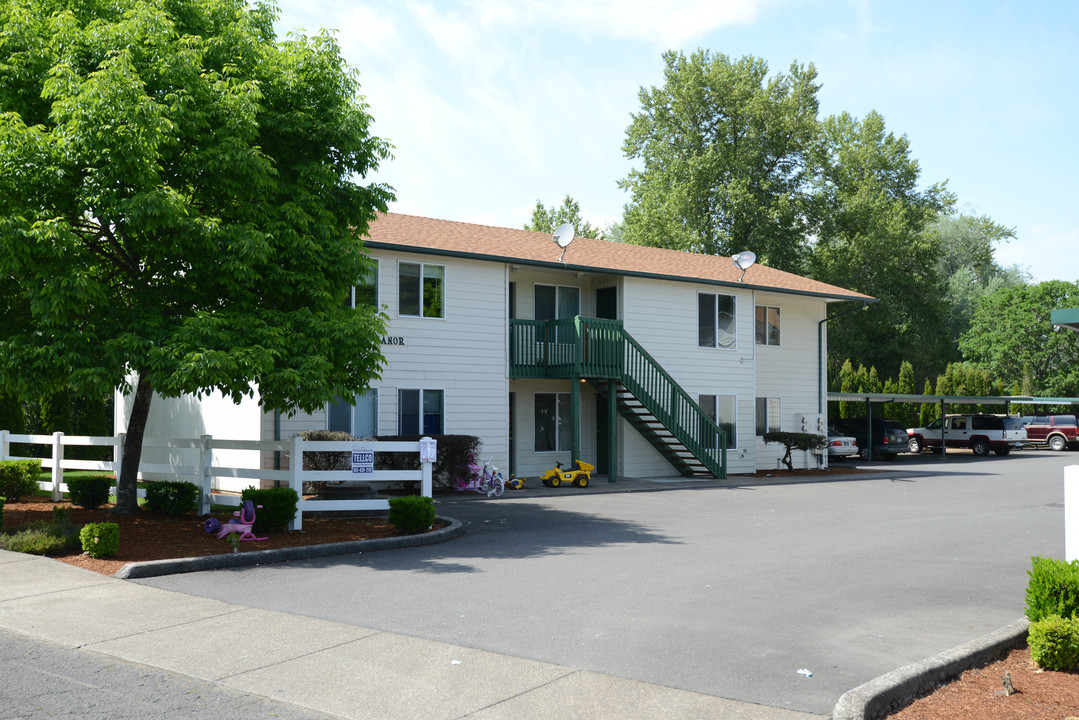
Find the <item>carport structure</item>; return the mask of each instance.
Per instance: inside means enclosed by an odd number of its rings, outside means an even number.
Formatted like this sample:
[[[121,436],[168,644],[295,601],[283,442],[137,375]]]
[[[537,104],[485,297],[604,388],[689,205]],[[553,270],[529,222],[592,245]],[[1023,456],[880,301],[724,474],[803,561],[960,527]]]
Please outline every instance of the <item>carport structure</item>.
[[[828,393],[827,399],[831,401],[864,403],[867,426],[867,438],[872,435],[873,406],[891,402],[924,404],[929,403],[939,403],[941,419],[947,414],[945,410],[946,405],[1004,405],[1004,414],[1011,414],[1012,405],[1079,405],[1079,398],[1073,397],[1000,396],[965,396],[943,395],[892,394],[884,393],[839,393]],[[942,442],[942,457],[947,455],[946,442]],[[942,440],[946,440],[946,429],[941,425]],[[870,461],[873,455],[870,451]]]

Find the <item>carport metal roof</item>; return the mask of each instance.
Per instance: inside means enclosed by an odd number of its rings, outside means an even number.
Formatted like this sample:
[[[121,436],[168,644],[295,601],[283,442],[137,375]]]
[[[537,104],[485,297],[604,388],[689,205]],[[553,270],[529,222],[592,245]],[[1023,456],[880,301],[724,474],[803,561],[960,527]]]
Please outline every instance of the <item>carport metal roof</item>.
[[[1011,405],[1058,405],[1079,404],[1079,398],[1071,397],[997,396],[968,396],[867,393],[828,393],[828,401],[838,401],[866,403],[867,436],[871,434],[872,404],[881,404],[890,402],[913,403],[939,403],[941,417],[945,414],[945,404],[973,405],[1004,404],[1006,413],[1011,413]],[[946,457],[947,453],[946,447],[942,447],[942,456]]]
[[[853,393],[833,392],[828,394],[828,401],[835,401],[881,403],[892,402],[917,403],[934,403],[970,405],[1002,404],[1007,407],[1012,404],[1027,405],[1058,405],[1079,404],[1079,397],[1000,396],[973,396],[876,393]]]

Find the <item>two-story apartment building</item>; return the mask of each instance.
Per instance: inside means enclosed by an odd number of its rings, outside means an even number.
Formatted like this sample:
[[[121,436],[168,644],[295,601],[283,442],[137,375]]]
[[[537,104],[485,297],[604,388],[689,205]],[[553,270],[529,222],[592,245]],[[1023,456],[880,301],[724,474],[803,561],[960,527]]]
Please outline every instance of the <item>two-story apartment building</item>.
[[[329,404],[323,412],[286,416],[207,397],[177,413],[167,401],[155,400],[147,434],[182,436],[228,427],[223,436],[277,440],[307,429],[341,429],[358,436],[425,433],[477,434],[496,465],[520,476],[537,475],[559,461],[568,466],[576,457],[598,466],[597,472],[623,477],[714,476],[775,467],[783,448],[764,444],[760,436],[773,429],[823,431],[827,306],[839,302],[873,302],[868,296],[756,264],[743,273],[730,259],[577,237],[564,251],[546,234],[388,213],[373,223],[365,243],[378,269],[354,288],[353,302],[376,302],[388,316],[381,377],[364,396]],[[182,415],[196,425],[178,428],[175,418]]]

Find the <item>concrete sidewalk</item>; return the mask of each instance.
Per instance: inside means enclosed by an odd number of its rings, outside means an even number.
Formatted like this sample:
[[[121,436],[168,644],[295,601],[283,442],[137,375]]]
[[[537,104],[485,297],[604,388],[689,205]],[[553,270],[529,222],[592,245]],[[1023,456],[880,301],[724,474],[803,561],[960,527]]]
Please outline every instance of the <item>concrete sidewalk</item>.
[[[622,678],[355,626],[243,606],[152,588],[101,575],[46,558],[0,551],[0,627],[29,636],[212,682],[222,686],[344,718],[475,718],[482,720],[529,718],[572,719],[676,718],[722,720],[793,720],[824,717],[720,698]]]

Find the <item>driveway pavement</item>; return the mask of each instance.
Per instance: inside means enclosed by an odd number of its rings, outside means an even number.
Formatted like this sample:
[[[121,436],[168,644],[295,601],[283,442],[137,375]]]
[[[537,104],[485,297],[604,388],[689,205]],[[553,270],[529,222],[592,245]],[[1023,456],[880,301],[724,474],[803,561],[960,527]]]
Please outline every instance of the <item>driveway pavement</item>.
[[[1002,458],[954,454],[944,461],[929,455],[863,465],[875,473],[791,483],[782,478],[701,483],[629,482],[553,490],[536,487],[490,500],[474,494],[438,497],[439,513],[465,522],[466,535],[450,543],[402,550],[146,579],[142,584],[239,605],[277,611],[783,709],[828,716],[842,693],[878,676],[1003,627],[1021,616],[1031,555],[1063,556],[1063,467],[1079,459],[1066,453],[1022,452]]]

